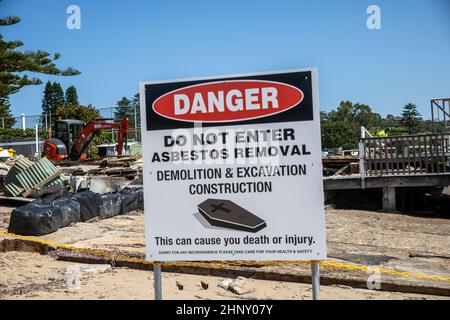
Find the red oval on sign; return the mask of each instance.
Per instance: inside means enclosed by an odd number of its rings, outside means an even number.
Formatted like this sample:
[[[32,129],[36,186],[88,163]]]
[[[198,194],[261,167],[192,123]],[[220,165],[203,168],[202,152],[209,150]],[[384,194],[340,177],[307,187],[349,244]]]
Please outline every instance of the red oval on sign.
[[[193,122],[227,122],[247,120],[269,116],[286,111],[296,106],[303,100],[304,96],[303,92],[294,86],[278,82],[258,80],[229,80],[225,81],[211,82],[185,87],[166,93],[155,100],[152,106],[153,110],[161,116],[175,120]]]

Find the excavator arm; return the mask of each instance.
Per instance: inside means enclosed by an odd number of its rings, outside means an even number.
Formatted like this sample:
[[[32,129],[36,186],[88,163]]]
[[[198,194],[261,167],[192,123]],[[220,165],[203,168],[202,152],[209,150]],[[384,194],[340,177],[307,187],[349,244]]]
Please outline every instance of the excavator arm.
[[[70,151],[68,155],[68,158],[74,161],[79,160],[88,147],[94,137],[104,130],[118,129],[118,144],[117,149],[119,157],[122,155],[124,143],[126,139],[127,135],[128,127],[128,118],[126,117],[119,123],[103,121],[106,119],[94,119],[88,122],[82,131],[80,135],[76,138]]]

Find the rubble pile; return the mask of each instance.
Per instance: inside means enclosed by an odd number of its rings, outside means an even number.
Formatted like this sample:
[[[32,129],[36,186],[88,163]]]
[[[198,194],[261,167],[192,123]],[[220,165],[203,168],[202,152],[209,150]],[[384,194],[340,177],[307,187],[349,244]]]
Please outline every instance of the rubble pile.
[[[4,194],[1,201],[20,200],[26,204],[14,209],[11,215],[8,231],[14,233],[24,235],[44,235],[53,232],[74,222],[82,222],[97,218],[103,219],[137,210],[143,210],[142,171],[142,161],[139,156],[127,157],[107,158],[99,160],[89,160],[80,162],[68,161],[53,162],[44,157],[34,161],[20,155],[6,162],[0,162],[0,176],[3,180]]]

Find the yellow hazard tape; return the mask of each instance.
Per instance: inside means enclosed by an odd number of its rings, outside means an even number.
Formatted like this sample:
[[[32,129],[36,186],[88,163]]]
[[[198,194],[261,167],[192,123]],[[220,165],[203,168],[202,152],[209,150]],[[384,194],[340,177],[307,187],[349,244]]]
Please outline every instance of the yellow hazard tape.
[[[46,245],[71,251],[89,254],[113,260],[124,261],[149,265],[153,265],[157,264],[163,266],[213,266],[217,267],[224,266],[259,266],[263,265],[268,266],[302,264],[309,264],[316,262],[323,266],[349,270],[360,271],[374,273],[380,273],[410,278],[425,279],[439,281],[445,281],[450,282],[450,278],[437,276],[418,274],[407,272],[402,272],[391,269],[378,268],[328,261],[228,261],[196,262],[154,262],[128,256],[115,254],[100,250],[85,248],[80,248],[69,245],[57,243],[32,237],[19,235],[3,231],[0,231],[0,235],[8,236],[23,240]]]

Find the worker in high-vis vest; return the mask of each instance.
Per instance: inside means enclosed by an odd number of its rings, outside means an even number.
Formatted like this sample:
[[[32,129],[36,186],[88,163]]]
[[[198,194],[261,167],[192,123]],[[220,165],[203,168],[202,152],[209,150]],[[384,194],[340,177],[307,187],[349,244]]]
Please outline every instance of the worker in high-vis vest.
[[[385,130],[386,129],[381,129],[383,130],[379,130],[377,133],[377,136],[380,137],[387,137],[388,135]]]

